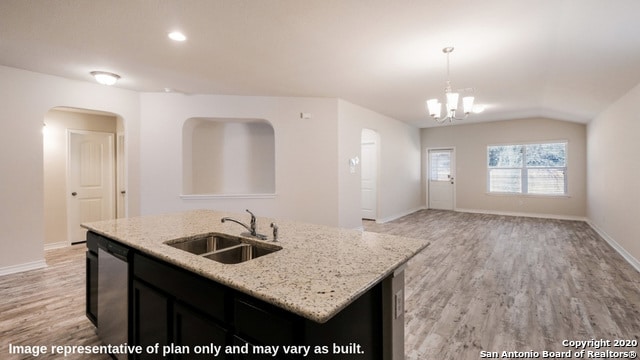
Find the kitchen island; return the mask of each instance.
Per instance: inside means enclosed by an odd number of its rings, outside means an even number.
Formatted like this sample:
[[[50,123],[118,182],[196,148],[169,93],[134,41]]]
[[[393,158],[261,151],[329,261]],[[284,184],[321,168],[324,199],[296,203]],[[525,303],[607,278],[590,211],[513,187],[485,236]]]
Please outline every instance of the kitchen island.
[[[256,218],[257,231],[268,235],[268,240],[257,240],[252,237],[241,236],[248,243],[261,243],[277,251],[237,264],[225,264],[176,248],[172,244],[208,234],[226,234],[237,236],[246,231],[243,227],[230,221],[222,223],[221,218],[228,217],[248,223],[248,215],[204,210],[114,220],[83,224],[89,231],[87,237],[87,316],[101,328],[98,304],[103,291],[96,286],[101,261],[99,247],[120,246],[126,249],[126,283],[118,285],[126,288],[127,299],[125,340],[130,344],[149,346],[157,344],[177,346],[168,358],[195,358],[194,354],[181,355],[179,345],[189,345],[181,349],[194,350],[196,346],[217,345],[241,353],[221,354],[215,358],[261,358],[253,352],[255,346],[262,352],[269,346],[278,346],[278,358],[339,359],[400,359],[403,352],[403,265],[428,245],[428,241],[268,218]],[[283,346],[299,346],[295,352],[282,357]],[[271,223],[278,225],[278,242],[272,242]],[[145,354],[134,354],[131,358],[145,358]],[[266,353],[264,358],[274,358],[272,353]],[[148,354],[151,359],[159,354]]]

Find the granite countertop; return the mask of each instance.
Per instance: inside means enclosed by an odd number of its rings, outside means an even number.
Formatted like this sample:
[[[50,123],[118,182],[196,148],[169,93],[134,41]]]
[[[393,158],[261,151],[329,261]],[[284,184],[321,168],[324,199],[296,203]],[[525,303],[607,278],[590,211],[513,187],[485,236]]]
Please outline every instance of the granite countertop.
[[[257,231],[269,236],[269,244],[281,246],[282,250],[238,264],[223,264],[168,246],[165,242],[182,238],[217,232],[236,236],[247,231],[241,226],[231,222],[220,223],[222,217],[228,216],[248,224],[250,215],[206,210],[196,210],[177,213],[84,223],[83,227],[127,245],[142,252],[178,266],[319,323],[324,323],[427,246],[429,242],[424,240],[338,228],[284,220],[257,217]],[[275,221],[279,228],[279,241],[272,244],[271,225]]]

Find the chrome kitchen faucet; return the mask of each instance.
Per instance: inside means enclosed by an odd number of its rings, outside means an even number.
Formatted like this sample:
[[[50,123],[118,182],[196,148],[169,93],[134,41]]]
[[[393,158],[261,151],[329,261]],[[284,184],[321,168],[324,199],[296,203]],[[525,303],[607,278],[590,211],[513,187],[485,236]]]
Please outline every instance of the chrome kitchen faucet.
[[[250,210],[246,209],[246,213],[247,212],[251,215],[250,224],[249,226],[243,223],[238,220],[228,217],[223,217],[221,220],[222,224],[228,221],[234,222],[244,227],[250,233],[248,234],[252,236],[262,240],[267,240],[267,236],[257,233],[256,228],[256,218],[255,216]]]

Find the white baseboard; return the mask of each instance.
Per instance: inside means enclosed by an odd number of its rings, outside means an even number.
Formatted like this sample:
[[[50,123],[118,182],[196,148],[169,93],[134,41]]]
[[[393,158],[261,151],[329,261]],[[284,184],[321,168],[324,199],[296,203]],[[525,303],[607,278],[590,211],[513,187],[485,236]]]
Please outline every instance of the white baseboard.
[[[470,209],[456,208],[455,211],[462,212],[475,213],[496,215],[511,216],[517,216],[538,218],[553,219],[563,220],[582,221],[587,221],[586,217],[572,216],[568,215],[546,214],[535,213],[513,212],[508,212],[498,211],[479,209]]]
[[[44,244],[44,249],[45,251],[54,249],[63,248],[69,246],[69,243],[67,242],[58,242],[54,243],[50,243]]]
[[[595,231],[611,246],[632,266],[640,273],[640,261],[633,256],[629,253],[609,235],[589,220],[586,220],[587,224]]]
[[[0,268],[0,276],[32,270],[39,269],[47,267],[45,260],[40,260],[21,264],[13,265],[9,266]]]
[[[411,214],[415,212],[420,210],[424,210],[425,208],[424,206],[420,206],[422,207],[415,208],[404,212],[399,214],[397,214],[380,219],[376,219],[376,223],[381,224],[392,221]]]

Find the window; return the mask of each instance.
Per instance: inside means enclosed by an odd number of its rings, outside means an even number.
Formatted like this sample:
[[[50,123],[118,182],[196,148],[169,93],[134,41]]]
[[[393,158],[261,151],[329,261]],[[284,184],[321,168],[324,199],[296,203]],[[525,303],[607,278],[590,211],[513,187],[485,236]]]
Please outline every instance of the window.
[[[435,181],[449,181],[451,178],[451,150],[444,151],[429,151],[430,159],[430,180]]]
[[[567,191],[566,171],[567,167],[566,161],[567,143],[563,142],[552,143],[509,145],[488,146],[488,192],[493,193],[510,193],[544,195],[565,195]]]

